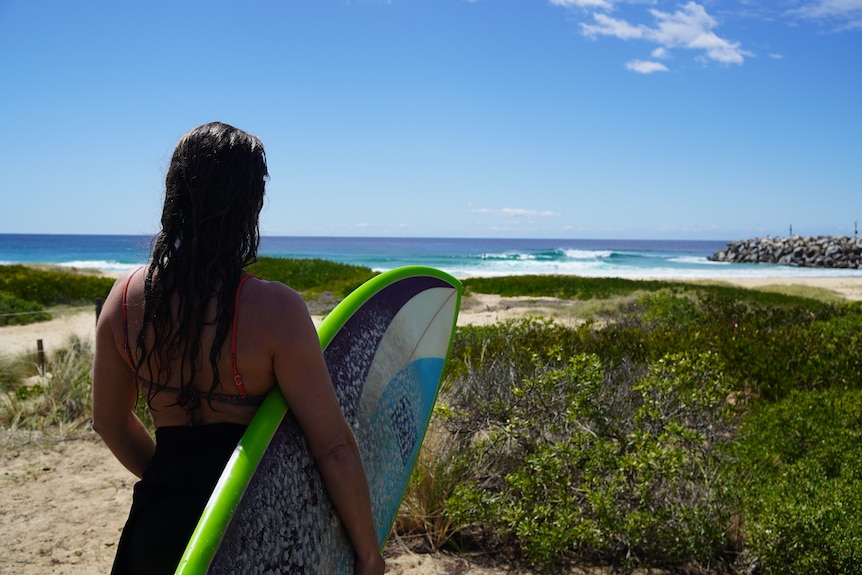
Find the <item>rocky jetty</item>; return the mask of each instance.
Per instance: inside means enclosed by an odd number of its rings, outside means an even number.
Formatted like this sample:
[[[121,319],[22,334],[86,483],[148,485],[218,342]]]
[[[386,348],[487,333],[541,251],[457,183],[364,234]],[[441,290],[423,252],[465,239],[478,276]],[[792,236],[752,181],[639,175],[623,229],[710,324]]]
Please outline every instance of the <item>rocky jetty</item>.
[[[717,252],[708,258],[713,261],[739,263],[768,263],[792,266],[856,269],[862,269],[862,237],[836,236],[806,237],[796,235],[788,237],[765,237],[734,241],[729,243],[726,249]]]

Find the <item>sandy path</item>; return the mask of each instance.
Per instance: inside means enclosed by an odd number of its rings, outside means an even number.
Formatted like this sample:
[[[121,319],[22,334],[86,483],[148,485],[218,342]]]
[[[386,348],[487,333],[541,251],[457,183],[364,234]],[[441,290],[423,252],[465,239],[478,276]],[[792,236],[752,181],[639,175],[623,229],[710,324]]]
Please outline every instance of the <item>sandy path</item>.
[[[93,308],[76,308],[52,313],[53,319],[49,321],[25,325],[4,326],[0,327],[0,354],[10,356],[37,351],[37,341],[41,338],[45,352],[49,353],[64,346],[71,335],[76,335],[86,340],[94,341],[96,319],[94,306]]]
[[[109,573],[117,539],[129,509],[134,477],[121,466],[92,432],[76,439],[50,439],[37,432],[15,432],[0,430],[2,473],[0,477],[0,530],[4,535],[3,552],[0,556],[0,574],[40,575],[45,573],[76,575],[102,574]]]
[[[803,286],[819,288],[833,291],[849,301],[857,301],[862,300],[862,278],[850,277],[839,277],[835,278],[738,278],[715,280],[717,282],[721,282],[748,288],[761,288],[775,286]]]
[[[18,432],[0,429],[0,531],[3,535],[3,551],[0,555],[0,575],[100,575],[109,573],[122,527],[128,514],[135,477],[121,466],[92,431],[84,431],[71,438],[50,438],[38,432]],[[471,564],[462,558],[439,555],[415,555],[394,542],[387,550],[387,573],[398,575],[464,574],[492,575],[503,572]]]

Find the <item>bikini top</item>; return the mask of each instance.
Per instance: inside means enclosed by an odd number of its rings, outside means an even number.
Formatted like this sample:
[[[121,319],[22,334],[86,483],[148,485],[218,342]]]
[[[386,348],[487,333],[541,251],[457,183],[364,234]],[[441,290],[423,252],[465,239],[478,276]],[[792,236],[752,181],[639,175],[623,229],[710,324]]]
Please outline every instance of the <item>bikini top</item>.
[[[234,316],[232,322],[231,347],[231,357],[233,372],[233,378],[238,394],[217,393],[210,391],[200,391],[190,386],[185,389],[163,385],[147,380],[140,376],[136,377],[143,387],[171,392],[176,395],[176,404],[185,410],[191,423],[193,411],[201,405],[201,400],[212,401],[229,405],[257,407],[263,402],[265,395],[248,395],[244,387],[243,381],[237,367],[236,354],[236,330],[240,293],[243,285],[252,275],[244,275],[238,284],[235,296]],[[134,372],[135,368],[128,335],[127,297],[130,281],[135,274],[131,273],[127,280],[123,291],[122,302],[122,319],[123,325],[124,347],[126,359]]]

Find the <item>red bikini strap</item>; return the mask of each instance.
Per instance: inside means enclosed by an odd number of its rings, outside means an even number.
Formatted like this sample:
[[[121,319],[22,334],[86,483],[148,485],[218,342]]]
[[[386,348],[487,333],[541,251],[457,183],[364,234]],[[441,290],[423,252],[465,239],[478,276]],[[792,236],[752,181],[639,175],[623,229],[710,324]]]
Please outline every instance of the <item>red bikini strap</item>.
[[[123,345],[127,361],[132,369],[135,369],[130,347],[129,343],[128,330],[127,296],[130,282],[137,271],[136,269],[129,276],[126,281],[123,292],[121,310],[122,308],[122,315],[123,333],[124,341]]]
[[[238,313],[240,295],[242,287],[246,280],[253,276],[248,274],[242,277],[237,287],[235,298],[235,306],[232,326],[231,347],[231,355],[233,371],[234,381],[240,396],[245,398],[247,395],[242,378],[237,368],[236,353],[236,336],[237,329],[236,329]]]

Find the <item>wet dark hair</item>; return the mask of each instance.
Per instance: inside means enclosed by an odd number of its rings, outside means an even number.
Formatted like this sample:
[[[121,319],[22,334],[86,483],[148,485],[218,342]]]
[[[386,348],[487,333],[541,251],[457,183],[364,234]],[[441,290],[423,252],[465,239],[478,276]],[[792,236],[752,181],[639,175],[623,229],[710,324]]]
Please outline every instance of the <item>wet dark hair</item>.
[[[214,323],[207,315],[208,304],[216,300],[215,339],[207,355],[214,374],[210,389],[214,390],[219,384],[218,363],[223,345],[230,332],[234,309],[234,297],[244,267],[255,261],[260,239],[258,219],[263,203],[268,174],[263,144],[258,138],[227,124],[214,122],[196,127],[181,138],[174,152],[166,175],[165,198],[161,221],[162,229],[155,239],[145,281],[144,320],[136,342],[138,358],[137,372],[146,364],[151,376],[166,386],[172,376],[171,365],[179,365],[181,395],[188,390],[197,375],[202,349],[200,338],[204,325]],[[147,348],[147,330],[152,329],[152,348]],[[159,386],[150,386],[149,403]]]

